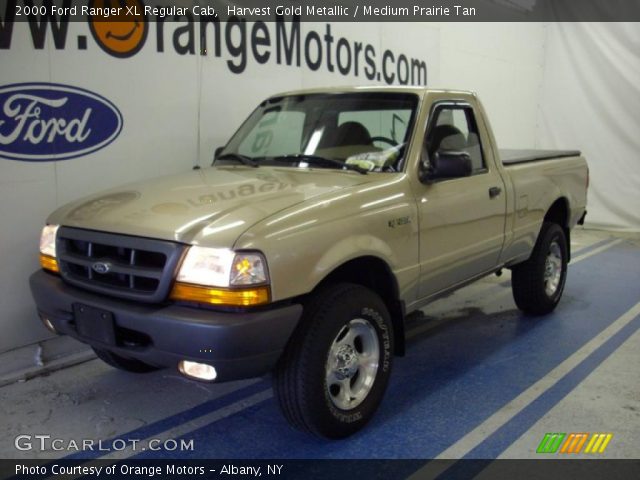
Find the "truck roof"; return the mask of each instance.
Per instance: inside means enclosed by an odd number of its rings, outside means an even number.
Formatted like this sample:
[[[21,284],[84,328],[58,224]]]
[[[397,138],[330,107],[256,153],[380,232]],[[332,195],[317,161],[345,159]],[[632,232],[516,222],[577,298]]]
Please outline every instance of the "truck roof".
[[[416,86],[391,86],[372,85],[368,86],[346,86],[320,87],[287,91],[272,95],[272,97],[296,95],[318,94],[325,93],[343,93],[366,92],[384,92],[413,93],[419,95],[423,95],[427,93],[448,93],[456,96],[461,95],[476,96],[475,92],[471,91],[448,89],[433,88]]]

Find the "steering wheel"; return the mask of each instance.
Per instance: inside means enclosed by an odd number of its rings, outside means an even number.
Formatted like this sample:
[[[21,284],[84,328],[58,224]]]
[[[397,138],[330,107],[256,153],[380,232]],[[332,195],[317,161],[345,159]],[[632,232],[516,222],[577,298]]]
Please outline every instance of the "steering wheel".
[[[394,140],[390,138],[382,136],[373,136],[375,137],[371,137],[371,139],[372,143],[377,141],[389,144],[390,146],[394,147],[398,145],[398,143]]]

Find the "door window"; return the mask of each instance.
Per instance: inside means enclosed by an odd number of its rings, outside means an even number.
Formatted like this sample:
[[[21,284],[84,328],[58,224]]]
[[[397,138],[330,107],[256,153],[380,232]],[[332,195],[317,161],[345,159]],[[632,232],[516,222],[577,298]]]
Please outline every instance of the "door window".
[[[450,105],[437,107],[426,141],[426,145],[430,158],[438,151],[465,151],[471,158],[473,175],[487,171],[482,152],[481,143],[473,110],[470,106]]]

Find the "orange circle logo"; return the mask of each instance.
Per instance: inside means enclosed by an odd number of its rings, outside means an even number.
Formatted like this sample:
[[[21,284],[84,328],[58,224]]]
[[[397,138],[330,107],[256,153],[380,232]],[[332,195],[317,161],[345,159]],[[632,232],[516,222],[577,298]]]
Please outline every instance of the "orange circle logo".
[[[90,0],[88,8],[89,13],[88,19],[92,35],[100,47],[107,53],[115,57],[124,58],[134,55],[141,49],[145,42],[148,31],[148,23],[144,11],[144,5],[141,0]]]

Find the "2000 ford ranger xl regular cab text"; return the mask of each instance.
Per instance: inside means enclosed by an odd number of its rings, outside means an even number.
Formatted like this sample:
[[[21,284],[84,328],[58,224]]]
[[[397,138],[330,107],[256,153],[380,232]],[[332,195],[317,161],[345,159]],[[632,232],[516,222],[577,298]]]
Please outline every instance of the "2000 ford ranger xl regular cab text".
[[[437,296],[504,268],[511,268],[513,296],[518,307],[531,315],[552,312],[562,296],[570,254],[569,231],[584,219],[588,179],[588,167],[579,152],[521,151],[499,152],[483,108],[473,93],[415,88],[369,87],[302,91],[273,96],[260,104],[223,148],[217,150],[213,167],[124,186],[65,205],[49,217],[40,240],[41,269],[29,279],[41,319],[51,331],[72,336],[91,345],[100,359],[117,368],[140,373],[168,366],[193,379],[223,381],[259,376],[273,370],[274,390],[284,415],[292,425],[317,435],[338,439],[356,432],[373,416],[385,392],[395,355],[404,353],[404,318]]]

